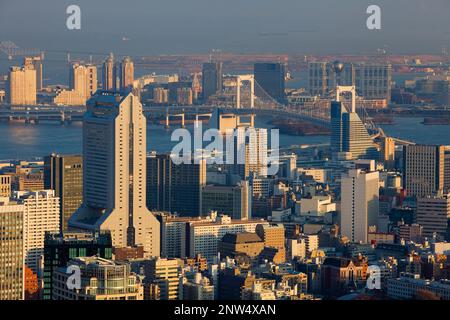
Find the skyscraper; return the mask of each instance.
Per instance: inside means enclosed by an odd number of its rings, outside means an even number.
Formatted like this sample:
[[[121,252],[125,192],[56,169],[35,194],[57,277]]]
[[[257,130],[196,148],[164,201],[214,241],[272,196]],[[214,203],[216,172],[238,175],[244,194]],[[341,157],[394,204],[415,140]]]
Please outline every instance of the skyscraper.
[[[60,198],[60,225],[61,231],[66,231],[68,228],[68,221],[71,215],[79,208],[82,203],[83,197],[83,175],[82,156],[76,155],[61,155],[53,154],[44,158],[44,188],[55,190],[55,195]]]
[[[444,146],[424,145],[410,145],[403,148],[403,173],[404,187],[408,195],[419,197],[423,197],[436,195],[439,191],[443,191],[444,185]]]
[[[331,129],[330,146],[332,153],[345,152],[351,152],[352,158],[357,159],[362,158],[378,160],[378,151],[364,124],[356,112],[356,107],[354,99],[351,104],[351,108],[347,110],[343,102],[339,101],[339,97],[337,97],[337,101],[333,101],[331,105]],[[354,88],[353,86],[351,91],[355,94]]]
[[[23,222],[24,206],[15,202],[10,202],[8,197],[0,198],[0,237],[1,241],[0,250],[0,300],[19,300],[23,299],[24,289],[24,263],[23,240]]]
[[[286,75],[285,64],[281,63],[254,63],[254,74],[255,80],[262,88],[269,95],[280,103],[285,103],[285,77]]]
[[[329,96],[334,90],[335,84],[350,86],[354,84],[359,95],[366,99],[385,99],[388,104],[391,98],[392,65],[388,63],[344,63],[342,73],[336,74],[333,69],[333,64],[329,62],[310,62],[308,66],[308,88],[311,95]]]
[[[341,234],[349,238],[350,242],[360,242],[367,243],[368,239],[368,232],[369,226],[377,226],[379,206],[379,174],[377,171],[373,172],[365,172],[358,169],[350,169],[347,174],[342,177],[341,182]]]
[[[121,61],[120,66],[120,73],[119,71],[120,79],[120,90],[129,90],[132,88],[134,80],[134,64],[130,57],[126,57]]]
[[[450,217],[450,195],[438,195],[436,196],[432,196],[420,198],[417,201],[417,223],[423,227],[423,235],[429,238],[433,237],[434,234],[442,240],[449,240],[447,233],[448,229],[448,224]]]
[[[105,61],[102,66],[102,86],[103,90],[115,90],[115,81],[114,62],[114,58],[113,54],[110,54],[110,55]]]
[[[206,160],[201,160],[198,164],[194,163],[190,163],[174,164],[169,154],[162,154],[160,155],[153,155],[147,158],[147,164],[148,168],[147,175],[147,205],[150,210],[166,211],[179,214],[181,216],[198,216],[202,215],[202,201],[201,192],[206,183]]]
[[[41,271],[39,266],[39,262],[44,251],[44,240],[46,232],[58,233],[60,228],[60,217],[59,198],[54,196],[54,190],[42,190],[37,192],[25,191],[16,191],[13,196],[13,199],[24,206],[23,224],[23,240],[24,246],[25,264],[37,274]]]
[[[40,92],[43,88],[43,62],[41,57],[39,56],[35,56],[33,57],[25,57],[24,62],[24,66],[32,66],[36,71],[36,90]]]
[[[52,299],[53,291],[53,273],[59,267],[66,267],[69,261],[77,257],[89,257],[96,256],[107,259],[112,259],[112,244],[110,234],[107,232],[100,233],[80,232],[64,232],[60,234],[46,233],[44,241],[44,268],[43,281],[44,285],[42,293],[42,299],[47,300]]]
[[[388,137],[384,137],[381,144],[380,161],[384,162],[384,167],[387,169],[394,169],[395,167],[395,140],[392,138]]]
[[[69,220],[69,225],[78,228],[92,230],[110,230],[113,246],[122,247],[139,245],[143,247],[147,256],[159,256],[160,251],[159,234],[159,222],[146,207],[146,119],[142,110],[142,106],[137,97],[130,93],[123,95],[116,93],[104,91],[98,91],[88,102],[88,109],[83,120],[83,204]]]
[[[208,63],[204,63],[202,67],[202,87],[203,101],[206,102],[210,96],[222,91],[223,82],[222,75],[223,77],[222,68],[222,62],[210,62]]]
[[[14,66],[10,68],[7,90],[8,98],[9,103],[13,105],[36,105],[36,71],[33,65],[26,65],[28,66],[20,67]]]
[[[239,184],[227,186],[217,185],[207,185],[202,190],[202,204],[203,216],[207,216],[212,211],[217,211],[218,214],[227,214],[231,215],[232,219],[243,220],[251,218],[252,196],[251,190],[248,181],[241,181]]]
[[[97,70],[96,66],[92,65],[84,65],[76,63],[71,66],[70,77],[69,76],[70,83],[70,88],[75,91],[78,92],[85,102],[93,94],[97,91]]]

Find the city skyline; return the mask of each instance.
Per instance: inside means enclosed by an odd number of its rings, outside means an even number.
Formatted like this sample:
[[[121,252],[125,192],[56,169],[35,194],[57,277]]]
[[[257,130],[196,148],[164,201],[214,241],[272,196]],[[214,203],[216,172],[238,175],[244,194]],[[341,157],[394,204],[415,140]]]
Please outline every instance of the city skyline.
[[[415,301],[422,300],[450,300],[450,56],[449,0],[373,0],[259,1],[221,0],[90,1],[18,0],[13,3],[0,2],[0,300],[147,300],[151,316],[162,310],[170,319],[265,315],[275,318],[303,317],[303,307],[318,300],[324,308],[312,304],[316,313],[325,309],[348,317],[357,313],[340,310],[340,303],[327,306],[331,300]],[[111,308],[100,307],[101,317]],[[384,317],[393,316],[383,306]]]

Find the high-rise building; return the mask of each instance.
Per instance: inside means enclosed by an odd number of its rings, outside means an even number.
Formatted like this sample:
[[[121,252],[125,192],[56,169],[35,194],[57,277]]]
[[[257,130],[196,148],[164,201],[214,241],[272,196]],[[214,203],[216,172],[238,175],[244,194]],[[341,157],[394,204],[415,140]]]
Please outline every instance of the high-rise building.
[[[79,93],[82,98],[86,101],[97,91],[97,70],[96,66],[92,65],[84,65],[76,63],[71,66],[70,78],[70,89],[71,89]]]
[[[238,185],[232,186],[208,185],[202,188],[202,204],[203,216],[205,216],[212,211],[216,211],[220,214],[226,214],[231,215],[232,219],[245,220],[251,218],[251,207],[252,193],[248,181],[241,181]]]
[[[388,63],[344,63],[342,73],[335,73],[333,67],[333,63],[327,62],[311,62],[308,66],[308,75],[309,93],[312,95],[329,96],[334,92],[334,88],[337,84],[350,86],[355,84],[358,95],[368,100],[379,99],[384,99],[388,104],[391,98],[392,66]]]
[[[204,63],[202,67],[202,88],[203,102],[207,102],[208,98],[213,95],[222,91],[223,86],[223,82],[222,75],[223,77],[222,66],[222,62],[210,62],[208,63]]]
[[[182,88],[178,88],[177,91],[177,104],[180,105],[192,105],[193,103],[193,95],[192,90],[193,89],[184,87]]]
[[[59,198],[55,197],[54,190],[43,190],[35,192],[27,191],[18,191],[14,192],[13,199],[24,206],[23,225],[23,233],[25,264],[37,274],[40,275],[41,272],[39,263],[44,251],[44,240],[46,232],[58,233],[60,228],[60,217]]]
[[[395,141],[393,138],[387,137],[383,137],[382,140],[381,146],[380,159],[384,164],[385,169],[394,169],[395,167]]]
[[[67,266],[57,268],[53,275],[53,284],[54,288],[53,292],[52,299],[57,300],[143,300],[144,295],[143,286],[138,275],[132,273],[130,264],[115,261],[97,257],[79,257],[71,260]],[[67,286],[71,272],[67,270],[71,266],[77,266],[80,270],[81,289],[73,290]]]
[[[70,65],[69,80],[69,84],[70,90],[62,90],[58,92],[53,101],[55,104],[62,105],[85,105],[87,100],[97,91],[97,66],[90,64],[84,65],[80,63],[74,63]]]
[[[341,181],[341,234],[346,237],[352,242],[360,242],[367,243],[368,239],[369,227],[377,225],[379,210],[379,174],[377,171],[373,172],[365,172],[358,169],[350,169],[348,173],[342,176]]]
[[[181,268],[184,264],[182,260],[178,259],[153,258],[145,263],[144,269],[146,286],[150,284],[154,284],[158,285],[160,293],[160,300],[177,300],[179,299],[181,283]]]
[[[285,79],[286,75],[285,64],[281,63],[254,63],[254,74],[255,80],[264,91],[280,103],[284,103],[286,98],[285,95]]]
[[[11,195],[11,175],[0,175],[0,197],[8,197],[8,199]]]
[[[333,75],[331,65],[327,62],[310,62],[308,65],[308,88],[311,95],[317,96],[321,96],[325,97],[329,95],[330,91],[334,84],[333,79]]]
[[[146,119],[142,110],[142,106],[137,97],[130,93],[123,95],[107,91],[98,91],[88,102],[88,106],[83,123],[83,204],[69,220],[69,225],[78,228],[92,230],[110,230],[114,247],[143,246],[147,256],[160,256],[160,233],[158,221],[146,206]]]
[[[450,191],[450,146],[445,146],[444,149],[444,193],[449,193]]]
[[[371,159],[378,159],[378,151],[364,124],[356,112],[356,107],[352,106],[351,110],[347,110],[343,102],[337,101],[333,101],[331,105],[331,128],[330,147],[333,154],[341,152],[350,152],[353,159],[358,159],[362,158]]]
[[[110,55],[105,61],[102,66],[102,86],[103,90],[110,91],[114,91],[116,87],[115,86],[116,78],[115,80],[114,62],[114,58],[113,54],[110,54]]]
[[[391,98],[392,67],[392,65],[388,63],[359,63],[354,65],[355,71],[355,79],[354,83],[356,86],[358,93],[366,99],[385,99],[388,103]]]
[[[23,240],[23,224],[24,206],[15,202],[10,202],[8,197],[0,198],[0,239],[1,243],[0,248],[0,300],[21,300],[24,296],[24,263]]]
[[[202,213],[202,201],[201,192],[206,183],[206,161],[202,160],[197,163],[190,163],[174,164],[169,154],[163,154],[161,155],[153,155],[147,158],[147,205],[150,210],[166,211],[179,214],[181,216],[200,216]]]
[[[448,222],[450,218],[450,194],[448,195],[441,195],[425,197],[417,199],[417,209],[416,216],[418,224],[423,227],[423,236],[430,238],[435,234],[443,240],[447,235]]]
[[[120,73],[119,71],[120,79],[120,89],[123,90],[129,90],[132,88],[134,80],[134,64],[130,57],[126,57],[121,61],[120,66]]]
[[[83,175],[82,156],[78,155],[64,155],[52,154],[44,158],[44,188],[55,190],[55,195],[60,198],[60,225],[61,231],[66,231],[68,228],[68,221],[71,215],[81,206],[83,198]]]
[[[64,232],[55,234],[46,233],[44,243],[44,263],[43,284],[42,299],[47,300],[52,299],[53,293],[53,274],[58,267],[66,267],[69,261],[77,257],[87,257],[96,256],[107,259],[112,259],[112,244],[109,232],[100,233],[80,232]]]
[[[32,57],[25,57],[24,62],[24,66],[32,66],[36,71],[36,90],[40,92],[43,88],[43,61],[41,56],[34,56]]]
[[[10,68],[8,80],[7,90],[8,98],[9,98],[8,102],[13,105],[36,105],[36,71],[33,65],[28,65],[23,67],[14,66]]]
[[[419,197],[431,196],[443,190],[444,186],[444,146],[424,145],[410,145],[403,148],[403,173],[404,187],[408,195]]]

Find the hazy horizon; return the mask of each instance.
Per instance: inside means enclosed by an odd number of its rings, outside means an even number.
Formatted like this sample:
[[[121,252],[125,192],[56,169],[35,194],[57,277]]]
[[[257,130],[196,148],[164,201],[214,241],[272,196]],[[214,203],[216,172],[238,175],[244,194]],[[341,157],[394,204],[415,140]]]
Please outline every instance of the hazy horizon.
[[[250,0],[246,1],[238,0],[151,0],[68,1],[48,0],[0,0],[0,40],[10,40],[23,48],[33,47],[51,51],[121,52],[132,55],[208,53],[213,48],[220,49],[224,52],[246,53],[359,54],[373,53],[379,48],[385,48],[390,54],[439,54],[444,46],[450,49],[450,0],[398,0],[394,2],[387,0],[310,0],[306,1],[292,0]],[[382,30],[371,31],[366,28],[366,10],[369,4],[378,4],[382,11]],[[66,25],[66,7],[72,4],[80,5],[82,15],[81,30],[67,30]],[[130,40],[122,41],[123,36]]]

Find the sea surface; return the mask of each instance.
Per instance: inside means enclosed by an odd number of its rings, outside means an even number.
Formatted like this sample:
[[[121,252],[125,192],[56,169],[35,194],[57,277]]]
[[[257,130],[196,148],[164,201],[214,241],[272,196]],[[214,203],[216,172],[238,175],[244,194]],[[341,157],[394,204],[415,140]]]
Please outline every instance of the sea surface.
[[[44,156],[54,152],[62,154],[82,154],[82,123],[63,125],[56,123],[48,123],[40,122],[39,124],[9,123],[0,123],[0,160],[19,159],[31,159]],[[450,125],[422,125],[422,117],[396,117],[394,124],[381,126],[388,135],[422,144],[437,144],[450,145]],[[168,131],[162,125],[147,125],[147,151],[168,152],[179,141],[171,141],[171,134],[175,127]],[[329,142],[329,137],[321,135],[317,136],[298,136],[280,135],[280,147],[287,147],[292,145],[321,144]],[[271,128],[268,118],[262,117],[256,120],[256,125],[260,127]],[[192,125],[187,128],[192,130]]]

